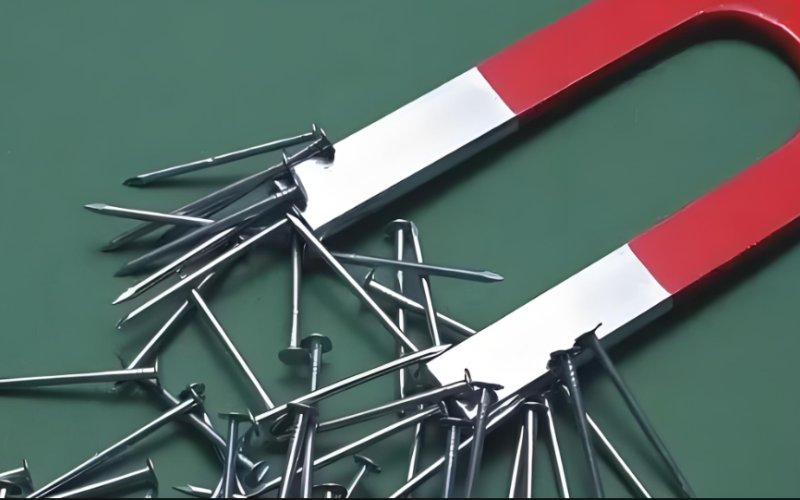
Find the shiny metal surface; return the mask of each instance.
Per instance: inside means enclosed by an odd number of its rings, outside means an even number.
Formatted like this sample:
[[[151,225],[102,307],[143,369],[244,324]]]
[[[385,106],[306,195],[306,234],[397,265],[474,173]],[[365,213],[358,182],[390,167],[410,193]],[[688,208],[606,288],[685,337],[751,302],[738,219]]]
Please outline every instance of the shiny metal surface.
[[[165,298],[177,292],[185,289],[191,287],[194,282],[203,277],[217,267],[235,257],[274,233],[285,225],[288,221],[284,219],[266,228],[237,246],[219,256],[203,267],[161,293],[124,317],[116,327],[121,328],[124,324],[142,313]]]
[[[546,369],[551,352],[572,346],[577,337],[603,323],[598,333],[606,345],[613,343],[671,308],[670,295],[653,277],[626,245],[602,259],[488,327],[427,365],[427,371],[440,386],[462,379],[464,368],[469,368],[476,380],[491,380],[505,387],[497,393],[503,400],[529,386],[540,384],[542,389],[551,378]]]
[[[404,357],[345,379],[294,400],[292,403],[303,404],[315,404],[322,400],[387,374],[393,373],[398,370],[422,363],[434,358],[449,349],[449,345],[436,347],[416,353],[409,354]],[[289,405],[282,405],[255,417],[259,423],[285,415]]]
[[[561,498],[570,499],[570,492],[567,480],[561,452],[554,420],[550,392],[544,396],[544,404],[548,410],[546,414],[548,423],[549,443],[549,447],[558,487]]]
[[[228,419],[228,433],[226,441],[224,465],[223,465],[222,488],[223,499],[232,497],[236,481],[236,456],[238,455],[239,443],[239,425],[240,419],[244,415],[232,414],[221,414],[220,417]]]
[[[430,276],[448,277],[468,281],[487,283],[492,283],[503,281],[503,276],[490,271],[480,271],[460,269],[426,264],[417,258],[417,262],[408,262],[349,253],[330,252],[338,261],[342,263],[373,268],[385,268],[397,270],[413,271],[423,277]]]
[[[401,294],[396,292],[374,280],[374,273],[372,270],[368,275],[365,281],[366,287],[371,290],[378,292],[383,296],[389,299],[402,309],[416,314],[425,315],[425,307],[421,304]],[[437,320],[444,326],[463,337],[468,337],[474,335],[477,331],[449,317],[437,312],[436,314]]]
[[[428,419],[440,413],[441,410],[437,407],[430,407],[421,412],[417,413],[384,428],[376,432],[315,460],[314,465],[315,470],[319,470],[346,457],[357,454],[374,444],[395,435]],[[264,494],[277,488],[282,482],[284,478],[280,477],[265,484],[256,490],[247,495],[251,498],[259,497]],[[296,473],[301,474],[302,470],[298,469]]]
[[[235,231],[235,228],[230,228],[210,238],[205,242],[170,263],[138,283],[127,290],[114,301],[112,305],[117,305],[140,295],[165,279],[172,275],[183,265],[194,258],[201,255],[205,252],[212,250],[223,243],[228,236]]]
[[[525,426],[520,426],[519,435],[515,454],[515,458],[512,467],[512,476],[509,491],[509,498],[512,499],[516,498],[517,492],[519,488],[519,481],[522,474],[523,458],[523,450],[526,438]]]
[[[190,389],[187,394],[187,398],[177,406],[149,424],[102,452],[31,494],[28,498],[43,498],[51,495],[71,482],[78,477],[96,468],[114,458],[127,449],[155,432],[162,427],[202,404],[202,392],[199,387]]]
[[[105,204],[99,203],[86,205],[85,208],[97,214],[121,218],[165,224],[193,227],[200,227],[207,226],[215,222],[210,219],[180,215],[166,214],[158,212],[130,209],[112,206]]]
[[[17,469],[1,473],[0,474],[0,482],[7,483],[14,485],[21,490],[21,495],[28,495],[34,491],[34,487],[32,477],[27,460],[23,460],[22,467]],[[6,487],[7,490],[11,488]]]
[[[359,455],[355,455],[354,458],[356,464],[359,468],[358,472],[348,485],[346,498],[351,498],[356,489],[366,476],[372,473],[381,473],[381,467],[367,457]]]
[[[146,468],[117,477],[85,486],[80,488],[54,494],[49,498],[82,498],[103,496],[116,491],[123,490],[132,486],[143,484],[150,486],[156,492],[158,492],[159,484],[152,461],[148,460]]]
[[[464,493],[464,498],[471,498],[475,482],[479,473],[482,460],[491,405],[495,403],[497,399],[495,392],[495,388],[491,387],[487,384],[472,384],[481,389],[477,413],[474,422],[474,429],[473,440],[468,467],[466,483]]]
[[[185,247],[249,220],[253,220],[286,203],[305,198],[302,187],[296,186],[291,186],[275,193],[251,205],[212,223],[192,231],[175,240],[166,243],[125,265],[117,275],[129,275],[137,273],[151,264]]]
[[[161,180],[200,170],[218,166],[254,156],[290,147],[313,140],[317,135],[316,126],[312,126],[312,132],[255,146],[245,149],[173,167],[127,179],[124,184],[130,186],[143,186]]]
[[[332,163],[314,160],[298,165],[295,171],[309,194],[309,203],[303,213],[306,220],[319,237],[339,231],[366,215],[373,212],[517,129],[515,115],[496,94],[477,69],[474,68],[336,144],[336,158]],[[397,148],[398,143],[415,146]]]
[[[296,231],[292,233],[290,253],[291,254],[292,278],[292,309],[290,339],[289,348],[282,350],[279,354],[279,359],[284,363],[290,365],[298,365],[306,363],[308,359],[308,351],[299,347],[300,313],[300,294],[302,275],[302,254],[301,256],[302,244],[299,236]]]
[[[423,392],[368,410],[325,422],[320,423],[318,432],[326,432],[361,423],[392,413],[437,404],[443,400],[471,391],[470,386],[466,381],[457,383]]]
[[[334,271],[348,286],[351,290],[367,308],[375,314],[381,323],[386,329],[395,339],[403,344],[406,349],[415,353],[420,351],[405,335],[381,308],[374,301],[359,284],[324,246],[321,242],[303,222],[292,214],[287,214],[286,216],[306,242],[309,247],[319,254]]]
[[[322,495],[324,495],[323,498],[345,498],[347,495],[347,487],[337,484],[329,484],[331,483],[314,486],[314,491],[318,492]]]
[[[283,499],[291,497],[295,478],[295,472],[298,468],[301,452],[307,431],[309,416],[317,412],[316,408],[306,405],[296,405],[290,405],[290,415],[295,416],[293,435],[290,442],[286,460],[286,465],[282,483],[280,488],[279,497]]]
[[[300,494],[301,498],[312,498],[314,483],[314,472],[313,463],[316,450],[316,437],[318,430],[318,414],[310,413],[304,442],[303,459],[303,471],[301,477],[301,483]],[[302,341],[302,347],[311,352],[311,392],[318,390],[319,376],[322,364],[323,354],[332,351],[333,347],[332,342],[328,337],[318,334],[313,334]]]
[[[157,368],[141,368],[130,370],[125,370],[63,375],[0,379],[0,391],[47,387],[96,383],[107,383],[136,381],[148,379],[158,379],[159,375]]]
[[[447,440],[444,461],[444,474],[442,498],[448,499],[455,497],[455,488],[458,470],[458,458],[461,441],[461,435],[463,430],[468,428],[472,429],[472,421],[450,417],[444,417],[440,420],[440,424],[447,429]],[[414,479],[413,477],[408,479],[409,482]]]
[[[496,406],[490,413],[490,419],[487,425],[487,432],[493,431],[500,427],[507,419],[514,415],[519,408],[524,402],[523,398],[516,397],[512,397]],[[393,494],[390,498],[403,498],[412,493],[423,484],[436,475],[445,463],[446,458],[443,456]],[[469,449],[472,445],[474,437],[470,437],[462,442],[459,448],[459,452]]]
[[[221,341],[226,350],[234,359],[239,367],[246,376],[258,394],[267,410],[271,410],[276,407],[249,366],[204,300],[196,289],[191,292],[190,298],[198,309],[202,314],[207,323]]]
[[[653,498],[634,473],[626,462],[592,418],[587,411],[586,417],[589,425],[597,440],[613,460],[614,464],[622,476],[641,497],[648,499]],[[571,395],[568,388],[560,384],[559,386],[562,392],[569,402],[571,399]]]
[[[397,261],[403,261],[405,249],[405,233],[402,228],[395,230],[388,226],[385,230],[388,236],[393,236],[395,239],[396,255]],[[406,395],[406,370],[403,369],[398,372],[398,386],[397,399],[404,399]],[[399,307],[397,313],[397,322],[398,328],[405,333],[406,327],[406,322],[405,309]],[[401,295],[404,291],[404,274],[402,269],[396,271],[396,285]],[[397,342],[397,357],[400,358],[405,355],[405,349],[401,342]],[[374,269],[370,271],[370,276],[374,273]],[[400,415],[401,417],[405,414],[401,411]]]
[[[414,431],[411,448],[409,452],[409,457],[406,478],[408,481],[417,474],[419,467],[424,442],[425,426],[426,422],[424,421],[418,423],[415,428]],[[425,407],[421,405],[417,407],[417,411],[423,411]]]

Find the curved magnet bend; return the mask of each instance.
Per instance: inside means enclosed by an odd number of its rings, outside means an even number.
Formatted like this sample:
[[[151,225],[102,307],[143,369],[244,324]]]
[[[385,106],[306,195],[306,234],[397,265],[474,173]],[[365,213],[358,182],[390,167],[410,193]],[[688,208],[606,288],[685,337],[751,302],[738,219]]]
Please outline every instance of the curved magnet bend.
[[[530,35],[486,61],[477,68],[500,97],[519,119],[526,120],[540,116],[668,43],[721,21],[730,21],[767,39],[798,69],[800,64],[800,2],[781,0],[742,0],[725,4],[717,0],[676,0],[654,1],[626,0],[595,0],[577,11]],[[800,138],[796,136],[778,150],[630,242],[631,249],[664,288],[673,295],[687,288],[792,223],[800,214]]]

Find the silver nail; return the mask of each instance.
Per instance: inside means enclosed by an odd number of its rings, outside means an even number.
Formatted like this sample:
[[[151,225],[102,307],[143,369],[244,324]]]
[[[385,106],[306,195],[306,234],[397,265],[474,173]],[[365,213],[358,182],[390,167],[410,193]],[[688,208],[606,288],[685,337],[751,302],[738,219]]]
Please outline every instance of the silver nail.
[[[96,383],[106,383],[135,381],[147,379],[158,379],[158,372],[157,368],[141,368],[130,370],[124,370],[64,375],[31,377],[7,379],[0,379],[0,391],[47,387]]]
[[[159,212],[122,208],[100,203],[85,205],[85,208],[97,214],[120,218],[151,222],[157,222],[162,224],[195,227],[203,227],[214,223],[214,220],[184,215],[165,214]]]
[[[367,457],[359,455],[355,455],[354,458],[355,462],[358,467],[358,471],[347,488],[347,494],[346,498],[351,498],[355,490],[359,485],[367,476],[369,474],[381,474],[381,467]]]
[[[292,292],[292,312],[290,342],[289,347],[283,350],[279,354],[279,359],[284,363],[288,365],[295,366],[307,363],[309,352],[299,346],[300,294],[302,275],[302,260],[301,243],[299,235],[294,231],[291,238]]]
[[[152,461],[148,460],[145,468],[125,475],[92,484],[76,489],[52,495],[49,498],[79,498],[96,497],[106,495],[111,492],[123,490],[132,486],[141,484],[145,484],[157,492],[159,487],[158,481]]]
[[[313,494],[314,471],[313,464],[315,454],[316,442],[316,437],[318,430],[318,415],[311,412],[308,416],[308,422],[306,434],[304,442],[303,459],[303,471],[301,477],[301,498],[312,498]],[[317,391],[323,355],[333,350],[332,341],[327,337],[320,334],[313,334],[303,340],[302,347],[311,353],[311,391]]]
[[[303,445],[308,427],[308,417],[317,412],[316,408],[312,406],[299,404],[292,404],[289,409],[290,415],[294,415],[294,433],[290,443],[286,461],[286,467],[278,498],[290,498],[295,478],[295,472],[298,468],[301,449]]]
[[[453,268],[381,258],[350,253],[330,252],[336,259],[343,263],[374,268],[386,268],[398,270],[412,271],[423,276],[437,276],[484,283],[492,283],[500,281],[504,279],[501,275],[488,271],[476,271]]]

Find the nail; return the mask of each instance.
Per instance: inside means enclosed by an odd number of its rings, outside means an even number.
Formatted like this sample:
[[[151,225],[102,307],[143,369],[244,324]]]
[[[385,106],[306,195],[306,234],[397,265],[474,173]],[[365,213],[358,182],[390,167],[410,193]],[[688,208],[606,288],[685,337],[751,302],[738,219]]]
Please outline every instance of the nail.
[[[378,282],[374,278],[374,271],[370,271],[364,281],[365,287],[378,292],[383,296],[392,299],[393,303],[407,311],[422,315],[425,315],[425,307],[421,304],[401,294],[394,291]],[[478,332],[455,320],[437,312],[436,315],[438,322],[464,337],[470,337]]]
[[[297,399],[291,402],[298,404],[315,404],[327,398],[363,384],[387,374],[393,373],[400,369],[426,362],[440,355],[450,348],[449,344],[444,346],[435,347],[416,353],[411,354],[378,367],[347,378]],[[256,416],[256,420],[260,423],[287,413],[288,405],[282,405],[272,410]]]
[[[180,165],[154,172],[137,176],[126,180],[123,185],[138,187],[144,186],[157,181],[205,169],[219,166],[254,156],[287,148],[313,140],[318,134],[316,126],[312,126],[312,132],[263,144],[238,151],[186,164]]]
[[[417,263],[399,261],[395,260],[349,253],[330,252],[336,259],[343,263],[367,267],[382,268],[410,271],[414,272],[422,276],[436,276],[452,278],[469,281],[485,283],[492,283],[505,280],[502,276],[496,273],[489,271],[476,271]]]
[[[548,411],[543,399],[539,398],[533,398],[523,405],[523,414],[522,423],[520,427],[520,438],[515,459],[509,498],[516,498],[517,495],[519,478],[524,474],[525,480],[525,494],[524,498],[533,498],[533,476],[534,454],[535,444],[538,438],[538,433],[539,417]],[[524,462],[524,472],[522,468]]]
[[[221,264],[239,255],[286,224],[287,220],[281,220],[250,238],[246,241],[226,252],[201,268],[201,269],[193,273],[144,304],[129,314],[120,321],[117,326],[119,329],[124,324],[142,313],[165,298],[179,291],[189,287],[200,278],[206,276],[208,273]]]
[[[502,389],[502,386],[479,382],[472,382],[473,390],[480,389],[480,394],[477,413],[474,423],[474,433],[467,478],[465,489],[465,498],[471,498],[474,486],[481,464],[486,435],[490,409],[498,400],[496,392]]]
[[[114,301],[112,305],[117,305],[121,303],[132,299],[140,295],[165,279],[173,275],[177,269],[195,257],[203,255],[208,251],[212,251],[225,242],[225,239],[237,228],[231,228],[214,236],[202,244],[193,249],[127,290]]]
[[[354,442],[314,461],[314,469],[319,470],[328,466],[344,458],[361,452],[374,444],[393,436],[430,418],[440,413],[440,409],[434,406],[426,409],[422,412],[409,416],[370,435]],[[258,497],[278,487],[282,482],[284,478],[277,478],[248,494],[250,498]],[[302,470],[298,469],[295,474],[301,474]]]
[[[29,498],[41,498],[51,495],[57,490],[62,488],[78,477],[96,468],[119,455],[131,446],[141,441],[162,427],[188,412],[196,408],[202,404],[202,393],[204,388],[200,386],[190,386],[182,395],[184,401],[179,405],[152,422],[111,447],[93,457],[77,467],[32,494]]]
[[[347,494],[346,498],[351,498],[355,490],[361,482],[367,475],[372,473],[377,474],[381,474],[381,467],[367,457],[359,455],[355,455],[354,458],[355,462],[358,467],[358,471],[347,488]]]
[[[294,231],[291,238],[292,293],[292,318],[290,338],[290,343],[288,348],[283,350],[279,353],[279,358],[283,363],[291,366],[295,366],[307,363],[309,352],[299,346],[300,293],[302,274],[302,266],[301,243],[299,235]]]
[[[152,461],[148,460],[145,468],[128,474],[104,481],[92,484],[76,489],[61,493],[51,495],[50,498],[82,498],[102,496],[112,492],[123,490],[132,486],[143,484],[147,485],[157,492],[159,485],[154,466]]]
[[[406,349],[415,353],[420,351],[404,334],[378,305],[374,301],[359,284],[330,253],[323,245],[313,234],[309,228],[295,216],[287,213],[287,217],[290,221],[297,229],[309,247],[313,248],[328,264],[335,272],[342,279],[348,284],[350,288],[361,301],[366,306],[376,315],[384,327],[394,336],[396,340],[402,343]]]
[[[191,293],[190,297],[208,324],[222,342],[227,351],[234,359],[258,393],[267,409],[271,410],[276,407],[246,362],[204,300],[195,288]]]
[[[23,490],[20,486],[13,482],[9,481],[0,480],[0,499],[4,499],[10,496],[19,496],[23,494]]]
[[[573,358],[579,351],[573,350],[571,351],[558,351],[551,354],[550,370],[567,386],[571,394],[572,408],[591,478],[591,485],[593,498],[605,498],[604,491],[595,452],[594,446],[589,436],[587,419],[576,367]]]
[[[436,312],[433,303],[430,281],[428,275],[420,274],[419,279],[423,293],[425,310],[428,330],[431,336],[434,345],[441,345],[441,338],[438,329],[438,323],[436,317]],[[418,265],[424,265],[424,261],[421,246],[418,227],[413,222],[404,220],[396,220],[389,224],[389,229],[397,230],[403,229],[411,234],[412,242],[416,260]]]
[[[2,473],[0,473],[0,481],[11,483],[22,490],[22,495],[27,495],[34,491],[34,487],[27,460],[24,460],[21,468]]]
[[[136,381],[147,379],[158,379],[158,372],[157,368],[140,368],[132,370],[123,370],[53,376],[47,376],[5,379],[0,379],[0,391],[5,390],[12,390],[82,384]]]
[[[620,473],[638,493],[642,498],[653,498],[650,494],[632,471],[628,465],[592,418],[587,411],[587,422],[594,433],[597,439],[603,446],[614,461]],[[571,404],[571,396],[568,389],[560,383],[559,386],[570,404]]]
[[[329,483],[325,484],[318,485],[314,487],[314,492],[318,492],[324,498],[332,499],[335,498],[346,498],[348,493],[347,488],[341,485]]]
[[[579,337],[576,345],[582,348],[591,350],[600,363],[604,370],[609,376],[631,412],[648,438],[659,453],[671,471],[683,493],[688,498],[695,498],[696,496],[693,489],[677,464],[663,439],[655,429],[641,407],[627,384],[615,368],[611,359],[600,343],[595,330]]]
[[[285,471],[279,494],[280,499],[290,498],[300,457],[300,451],[303,445],[308,427],[308,416],[317,414],[317,410],[313,406],[298,404],[290,404],[290,413],[294,418],[294,434],[290,442],[289,449],[287,455]]]
[[[405,249],[405,231],[401,228],[394,231],[397,261],[403,261]],[[404,399],[406,396],[406,370],[400,370],[398,373],[398,386],[397,399]],[[405,333],[406,325],[405,309],[399,306],[397,314],[397,325],[400,330]],[[404,292],[404,274],[402,269],[398,269],[396,273],[397,288],[401,294]],[[398,358],[405,356],[405,349],[402,343],[396,341],[396,352]],[[369,278],[375,273],[373,268],[368,275]],[[404,411],[400,411],[400,419],[405,415]],[[386,236],[392,236],[388,230]]]
[[[246,222],[251,221],[286,203],[299,200],[302,204],[306,199],[304,190],[297,179],[294,184],[273,194],[254,204],[219,220],[209,225],[196,229],[176,240],[169,242],[126,264],[116,275],[125,276],[135,274],[165,256],[196,242],[212,236],[217,233]]]
[[[461,436],[464,429],[472,429],[473,425],[471,421],[447,416],[440,419],[440,424],[447,429],[447,442],[444,467],[444,484],[442,498],[449,499],[454,497],[455,485],[457,476],[458,464],[458,454],[461,443]],[[413,477],[407,480],[409,481],[413,480]]]
[[[236,484],[236,459],[240,445],[239,434],[239,425],[243,422],[249,421],[256,425],[255,418],[249,411],[247,414],[239,413],[221,413],[219,418],[228,419],[228,437],[226,443],[226,450],[222,483],[223,498],[232,498]]]
[[[435,405],[445,400],[471,391],[470,383],[463,381],[416,394],[375,408],[337,419],[321,423],[319,427],[319,432],[327,432],[366,422],[394,412],[409,410],[423,406]]]
[[[316,435],[318,431],[318,415],[313,413],[308,415],[308,422],[306,434],[304,442],[303,459],[303,471],[301,477],[301,498],[313,498],[314,469],[313,464],[315,453],[316,439]],[[318,387],[320,370],[322,365],[322,356],[333,349],[332,342],[329,338],[323,335],[315,333],[304,339],[302,343],[302,347],[311,353],[311,392],[316,391]]]
[[[436,475],[446,462],[446,457],[442,457],[394,493],[390,498],[404,498],[415,491],[422,485]],[[487,426],[487,432],[495,430],[500,426],[510,417],[515,414],[524,401],[521,397],[513,397],[501,403],[490,413],[490,420]],[[459,447],[459,452],[463,451],[471,447],[474,439],[474,435],[463,441]]]
[[[185,420],[198,430],[216,449],[221,450],[226,449],[226,440],[216,432],[210,422],[205,420],[195,413],[188,413],[184,416]],[[176,407],[181,404],[180,399],[174,396],[164,388],[150,381],[144,381],[139,384],[155,393],[164,403],[171,408]],[[249,471],[255,470],[261,463],[255,464],[248,458],[240,453],[238,456],[238,464]]]
[[[209,219],[180,215],[166,214],[157,212],[122,208],[100,203],[94,204],[85,205],[85,208],[97,214],[120,218],[151,222],[157,222],[162,224],[195,227],[200,227],[207,226],[215,222]]]
[[[548,422],[549,446],[551,457],[557,481],[556,482],[560,494],[560,498],[569,499],[570,493],[559,443],[553,415],[552,405],[550,399],[550,393],[546,393],[544,397],[544,403],[547,409],[546,417]]]

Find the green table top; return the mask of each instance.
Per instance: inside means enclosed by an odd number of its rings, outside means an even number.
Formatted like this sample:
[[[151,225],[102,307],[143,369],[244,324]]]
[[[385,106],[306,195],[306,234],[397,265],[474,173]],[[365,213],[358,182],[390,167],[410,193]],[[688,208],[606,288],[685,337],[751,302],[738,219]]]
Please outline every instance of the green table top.
[[[144,189],[122,187],[128,176],[306,131],[312,121],[324,126],[332,139],[342,139],[479,62],[519,38],[582,5],[580,0],[392,2],[344,1],[301,5],[297,2],[28,2],[0,2],[0,115],[0,207],[2,211],[0,377],[117,369],[116,352],[130,359],[166,318],[174,303],[153,311],[120,332],[113,326],[131,307],[110,302],[134,280],[114,278],[113,273],[147,246],[104,255],[97,249],[131,223],[89,214],[81,205],[94,202],[168,211],[278,159],[259,158]],[[507,277],[502,284],[486,285],[434,279],[434,294],[439,310],[481,329],[576,272],[772,150],[792,135],[800,115],[800,86],[794,72],[769,51],[738,40],[706,42],[660,61],[544,126],[533,125],[328,242],[337,249],[391,257],[393,250],[380,231],[386,222],[402,216],[419,224],[427,260],[458,266],[491,269]],[[787,245],[646,329],[613,353],[619,366],[700,496],[793,496],[800,493],[797,457],[800,401],[792,385],[798,348],[800,248]],[[5,394],[0,397],[0,470],[12,469],[27,457],[41,486],[159,415],[163,408],[146,393],[116,394],[108,386]],[[259,251],[237,267],[208,301],[273,398],[280,403],[307,392],[308,374],[284,367],[276,356],[289,340],[290,269],[286,252]],[[395,344],[332,274],[320,268],[306,274],[302,296],[302,333],[323,332],[335,341],[321,376],[323,385],[392,359]],[[207,384],[208,410],[220,429],[217,412],[261,407],[205,325],[194,319],[169,343],[161,357],[164,384],[175,393],[191,381]],[[152,457],[163,485],[215,485],[221,469],[210,447],[189,428],[174,425],[139,446],[102,473],[105,477],[137,469]],[[590,367],[582,372],[589,410],[654,496],[674,496],[678,491],[607,379]],[[356,496],[388,496],[404,482],[410,431],[365,452],[383,466],[383,476],[369,478]],[[491,437],[477,491],[484,496],[507,496],[517,421]],[[391,376],[323,403],[321,412],[333,417],[388,401],[394,394]],[[576,497],[587,493],[583,461],[570,415],[561,409],[557,420],[570,481]],[[390,417],[320,438],[319,453],[328,452],[394,420]],[[536,496],[552,496],[556,490],[547,453],[536,456]],[[318,482],[348,482],[356,467],[349,459],[318,473]],[[433,425],[426,436],[423,465],[443,452],[443,435]],[[627,496],[631,493],[605,461],[602,470],[609,494]],[[254,450],[252,455],[269,459],[277,475],[283,468],[283,452]],[[423,344],[424,323],[414,321],[411,335]],[[438,495],[441,482],[436,478],[419,494]]]

